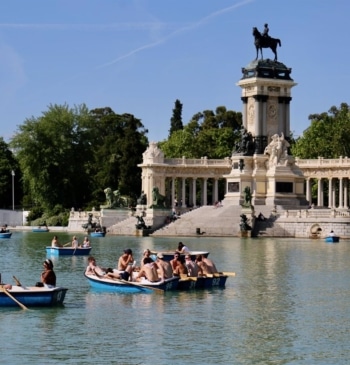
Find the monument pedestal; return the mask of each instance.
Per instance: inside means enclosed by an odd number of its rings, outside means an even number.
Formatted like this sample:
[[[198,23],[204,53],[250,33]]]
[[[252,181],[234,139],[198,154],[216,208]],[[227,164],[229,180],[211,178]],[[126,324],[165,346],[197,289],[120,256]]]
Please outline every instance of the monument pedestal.
[[[267,170],[266,175],[267,184],[266,199],[266,205],[295,206],[305,205],[306,201],[304,191],[304,178],[301,171],[294,165],[294,158],[288,155],[288,162],[284,165],[279,165],[273,166]]]

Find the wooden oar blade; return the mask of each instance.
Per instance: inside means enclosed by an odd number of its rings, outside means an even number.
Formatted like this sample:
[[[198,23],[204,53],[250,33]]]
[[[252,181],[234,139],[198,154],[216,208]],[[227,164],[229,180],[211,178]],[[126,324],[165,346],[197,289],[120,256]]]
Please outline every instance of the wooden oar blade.
[[[220,272],[218,273],[226,276],[236,276],[236,273],[234,272]]]
[[[127,284],[140,287],[141,288],[152,290],[157,293],[162,294],[164,294],[164,290],[155,287],[143,285],[136,282],[132,282],[124,280],[125,279],[120,279],[120,281],[126,284]]]
[[[20,302],[13,296],[9,293],[7,289],[0,285],[0,291],[4,292],[7,296],[8,296],[24,310],[28,310],[28,309],[25,305]]]

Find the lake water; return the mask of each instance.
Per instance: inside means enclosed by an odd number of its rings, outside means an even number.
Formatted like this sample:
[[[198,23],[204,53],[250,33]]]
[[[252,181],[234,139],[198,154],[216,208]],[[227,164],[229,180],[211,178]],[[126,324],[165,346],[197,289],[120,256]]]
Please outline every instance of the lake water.
[[[202,238],[181,238],[191,250],[208,250],[220,271],[236,271],[236,277],[229,277],[225,288],[192,292],[171,292],[164,294],[119,294],[92,290],[83,275],[88,257],[65,257],[53,258],[58,285],[69,287],[64,307],[24,310],[17,308],[0,308],[0,319],[2,346],[1,364],[223,364],[338,364],[349,364],[350,352],[348,341],[350,337],[350,241],[342,241],[337,244],[327,244],[321,240],[274,239]],[[51,241],[53,233],[14,232],[11,239],[0,240],[0,270],[3,281],[13,283],[13,274],[25,285],[32,285],[39,280],[43,262],[46,257],[45,248]],[[130,246],[139,260],[145,247],[156,251],[176,249],[179,238],[123,237],[92,238],[92,252],[101,266],[114,266],[123,249]],[[69,242],[71,235],[59,233],[61,243]]]

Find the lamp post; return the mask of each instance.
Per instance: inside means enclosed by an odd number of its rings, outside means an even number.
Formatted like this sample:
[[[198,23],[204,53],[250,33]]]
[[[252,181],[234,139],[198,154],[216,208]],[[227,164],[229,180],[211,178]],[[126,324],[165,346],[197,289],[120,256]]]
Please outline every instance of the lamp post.
[[[14,181],[15,173],[13,169],[11,173],[12,177],[12,210],[14,210]]]

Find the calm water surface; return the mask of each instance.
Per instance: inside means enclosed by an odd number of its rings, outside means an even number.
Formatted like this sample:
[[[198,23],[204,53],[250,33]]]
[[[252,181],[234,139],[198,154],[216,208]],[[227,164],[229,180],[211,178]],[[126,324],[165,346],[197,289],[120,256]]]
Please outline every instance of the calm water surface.
[[[348,341],[350,337],[350,241],[342,241],[338,244],[328,244],[317,240],[212,238],[180,238],[193,250],[207,250],[221,271],[235,271],[237,276],[228,278],[226,288],[200,291],[159,294],[120,294],[92,290],[83,275],[88,257],[65,257],[53,258],[58,284],[69,288],[63,307],[24,311],[19,308],[0,308],[0,319],[2,346],[1,364],[233,364],[349,364],[350,356]],[[46,257],[45,248],[51,241],[53,233],[14,232],[11,239],[0,241],[0,270],[3,281],[13,283],[12,275],[18,276],[23,285],[32,285],[39,280],[43,261]],[[93,254],[101,266],[113,266],[124,248],[131,247],[139,260],[144,249],[167,250],[177,248],[178,238],[122,237],[92,238]],[[66,234],[60,234],[59,238],[63,244],[72,238]]]

